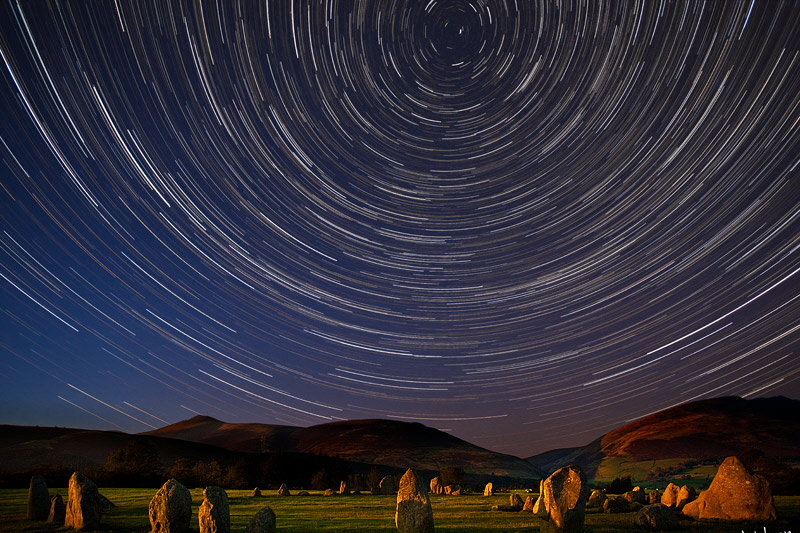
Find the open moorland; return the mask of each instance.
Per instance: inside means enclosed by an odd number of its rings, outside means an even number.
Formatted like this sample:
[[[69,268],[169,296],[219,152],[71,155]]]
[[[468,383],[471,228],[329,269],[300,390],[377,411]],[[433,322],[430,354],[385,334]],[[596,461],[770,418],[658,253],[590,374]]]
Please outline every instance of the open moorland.
[[[324,496],[318,491],[311,491],[310,496],[277,496],[274,491],[266,491],[262,498],[252,498],[250,490],[229,490],[231,532],[243,532],[251,517],[263,506],[270,506],[276,514],[278,531],[298,533],[327,532],[384,532],[397,531],[394,524],[395,496],[357,495]],[[459,496],[431,495],[436,530],[463,533],[498,532],[539,532],[531,513],[491,511],[492,505],[508,504],[508,493],[486,497],[481,494],[468,494]],[[103,514],[102,533],[145,533],[150,531],[148,519],[148,504],[157,489],[101,488],[101,492],[117,506]],[[775,501],[779,518],[778,522],[754,523],[747,522],[725,523],[682,520],[680,531],[694,533],[777,533],[800,530],[800,496],[776,496]],[[27,491],[23,489],[0,489],[0,532],[15,532],[45,533],[68,530],[48,523],[35,523],[25,519]],[[604,514],[599,509],[587,509],[585,528],[593,533],[612,533],[636,530],[633,524],[634,513]],[[202,490],[195,488],[192,492],[193,505],[192,530],[198,531],[197,512],[202,499]],[[50,490],[66,496],[66,488]],[[519,493],[524,498],[529,494]]]

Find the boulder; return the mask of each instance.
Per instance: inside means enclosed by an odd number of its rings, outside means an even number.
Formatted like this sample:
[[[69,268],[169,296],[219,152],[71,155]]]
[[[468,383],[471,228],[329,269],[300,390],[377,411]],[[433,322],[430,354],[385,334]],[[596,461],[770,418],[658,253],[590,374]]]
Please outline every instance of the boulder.
[[[625,513],[631,511],[631,503],[619,496],[612,499],[608,499],[603,502],[603,509],[604,513]]]
[[[697,498],[697,494],[696,490],[692,487],[685,485],[681,487],[681,488],[677,497],[676,508],[678,511],[682,511],[686,504],[693,501]]]
[[[98,494],[98,497],[100,502],[101,508],[105,511],[113,508],[117,506],[116,505],[106,497],[102,494]]]
[[[297,496],[310,496],[310,493],[307,491],[303,490],[299,492],[298,491]]]
[[[647,503],[645,491],[637,490],[627,492],[622,495],[623,498],[630,503],[638,503],[643,504]]]
[[[597,490],[593,490],[590,495],[588,499],[586,507],[588,508],[590,507],[594,508],[595,507],[602,507],[604,501],[607,500],[607,496],[601,491]]]
[[[284,482],[283,484],[281,484],[277,492],[278,496],[291,496],[291,493],[288,487]]]
[[[679,524],[676,512],[673,508],[660,504],[652,504],[643,507],[639,510],[634,519],[634,525],[655,530],[668,530],[677,529]]]
[[[152,533],[184,533],[189,531],[192,511],[191,505],[192,503],[190,491],[183,485],[174,479],[170,479],[159,489],[149,503],[149,517]]]
[[[413,470],[409,469],[401,478],[397,495],[397,501],[395,521],[397,529],[402,533],[432,533],[434,529],[434,520],[430,500],[424,486],[419,477]]]
[[[652,505],[652,504],[656,504],[661,503],[661,494],[658,490],[654,490],[648,494],[648,503]]]
[[[337,492],[330,488],[329,488],[324,491],[324,496],[332,496],[337,494]]]
[[[66,506],[61,495],[57,494],[50,498],[50,507],[47,521],[56,524],[62,524],[65,522]]]
[[[217,486],[210,486],[203,490],[203,500],[198,511],[198,520],[200,533],[230,533],[230,514],[227,494],[225,490]]]
[[[246,527],[245,533],[275,533],[276,529],[276,516],[269,506],[265,506],[255,514]]]
[[[348,495],[350,494],[350,490],[347,482],[341,480],[339,490],[339,494],[344,495]]]
[[[493,489],[493,485],[490,481],[485,485],[484,492],[484,496],[493,496],[494,492]]]
[[[444,488],[441,483],[441,479],[438,475],[430,481],[430,494],[444,494]]]
[[[672,507],[676,507],[677,503],[678,495],[680,492],[680,488],[676,485],[670,482],[665,489],[661,497],[661,503],[666,506]]]
[[[74,472],[69,480],[68,493],[68,501],[65,514],[65,526],[79,530],[86,529],[90,530],[99,528],[102,515],[102,509],[97,486],[80,472]]]
[[[44,477],[40,475],[33,475],[30,480],[27,498],[27,519],[35,521],[46,521],[50,510],[51,500],[46,482]]]
[[[255,487],[252,492],[251,495],[251,497],[262,497],[262,495],[261,491],[259,487]]]
[[[386,495],[390,495],[396,493],[396,489],[394,476],[388,475],[380,479],[379,486],[380,490],[380,494]]]
[[[462,492],[462,487],[459,485],[448,485],[444,487],[444,493],[447,495],[460,495]]]
[[[534,514],[548,523],[548,530],[556,532],[571,533],[580,533],[583,529],[586,503],[589,495],[586,477],[582,469],[576,465],[570,465],[556,471],[541,483],[539,497],[534,507]]]
[[[697,499],[686,504],[682,510],[683,514],[694,518],[728,520],[776,520],[776,512],[770,484],[762,475],[751,473],[741,462],[737,457],[733,456],[725,459],[719,468],[708,490],[702,492]]]

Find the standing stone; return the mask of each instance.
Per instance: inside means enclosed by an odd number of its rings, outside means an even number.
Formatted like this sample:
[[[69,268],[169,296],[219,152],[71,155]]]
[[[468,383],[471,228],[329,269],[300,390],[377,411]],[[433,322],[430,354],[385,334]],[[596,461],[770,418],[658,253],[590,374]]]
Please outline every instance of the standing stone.
[[[484,496],[493,496],[494,492],[493,490],[493,486],[492,482],[488,482],[485,486],[484,491]]]
[[[253,516],[246,528],[245,533],[275,533],[276,529],[276,516],[269,506],[265,506]]]
[[[350,494],[350,490],[347,482],[346,481],[342,481],[340,482],[339,493],[342,495],[348,495]]]
[[[776,512],[770,484],[762,475],[751,473],[736,456],[725,458],[707,491],[703,491],[697,499],[686,504],[682,511],[684,515],[696,518],[707,519],[736,520],[776,520]]]
[[[627,492],[622,495],[623,498],[630,503],[638,503],[643,504],[647,503],[646,498],[646,494],[643,492],[645,491],[637,490]]]
[[[438,475],[430,481],[430,494],[443,494],[444,488],[441,483],[441,479]]]
[[[531,496],[527,496],[522,509],[525,512],[533,512],[534,504],[534,500]]]
[[[408,469],[401,479],[397,496],[397,501],[395,521],[397,529],[402,533],[432,533],[434,529],[434,523],[432,509],[429,497],[421,480],[413,470]]]
[[[680,492],[680,488],[676,485],[670,482],[665,489],[663,494],[661,497],[661,503],[666,506],[672,507],[676,507],[677,503],[678,495]]]
[[[291,493],[288,487],[285,483],[284,483],[280,485],[280,486],[277,493],[279,496],[291,496]]]
[[[49,513],[51,504],[50,497],[46,482],[44,477],[40,475],[33,475],[30,480],[27,503],[27,519],[37,521],[46,521]]]
[[[631,503],[626,500],[620,496],[618,496],[612,499],[608,499],[603,502],[603,512],[608,514],[619,513],[626,513],[631,511]]]
[[[661,531],[666,530],[677,529],[679,525],[678,519],[675,510],[670,507],[660,504],[651,504],[640,509],[634,519],[634,525]]]
[[[653,504],[657,504],[661,502],[661,495],[659,491],[658,490],[654,490],[648,494],[648,503],[652,505]]]
[[[262,497],[262,495],[261,491],[259,487],[255,487],[252,492],[251,497],[255,497],[254,498],[258,497]]]
[[[523,509],[524,503],[520,496],[515,493],[509,494],[509,506],[512,510],[519,511]]]
[[[199,529],[200,533],[230,533],[230,515],[227,494],[225,490],[217,486],[211,486],[204,489],[203,494],[204,499],[199,509],[198,514]]]
[[[585,514],[585,508],[589,493],[586,477],[582,469],[575,464],[559,469],[542,482],[539,496],[533,512],[548,523],[549,527],[545,529],[562,533],[580,533],[583,529]]]
[[[57,524],[63,524],[65,520],[66,506],[61,495],[57,494],[50,498],[50,508],[47,520],[49,522]]]
[[[379,484],[380,490],[380,494],[385,495],[390,495],[395,493],[396,491],[394,476],[388,475],[381,479]]]
[[[697,498],[697,494],[694,488],[684,484],[681,488],[677,497],[676,503],[676,507],[678,511],[682,511],[686,504],[693,501]]]
[[[80,472],[74,472],[69,480],[68,493],[68,501],[65,516],[65,526],[80,530],[85,529],[99,529],[102,512],[97,486]]]
[[[189,529],[192,511],[191,506],[192,501],[190,492],[186,487],[174,479],[169,479],[156,493],[149,503],[149,519],[153,533],[186,533]]]

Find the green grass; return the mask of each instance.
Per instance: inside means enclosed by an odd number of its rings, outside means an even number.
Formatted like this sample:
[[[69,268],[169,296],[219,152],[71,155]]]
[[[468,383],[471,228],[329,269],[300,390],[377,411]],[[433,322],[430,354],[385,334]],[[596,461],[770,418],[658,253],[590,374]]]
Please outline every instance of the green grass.
[[[396,531],[394,524],[395,496],[361,495],[324,497],[318,490],[307,497],[279,497],[272,491],[265,491],[263,498],[251,498],[249,490],[228,490],[232,532],[243,532],[251,517],[263,506],[269,505],[277,515],[278,531],[298,533],[359,531],[364,532],[387,532]],[[435,522],[437,531],[457,533],[522,533],[540,532],[531,514],[491,511],[491,506],[509,503],[507,493],[484,498],[480,493],[460,496],[431,496]],[[147,515],[148,504],[157,489],[119,489],[105,488],[100,491],[117,505],[103,515],[101,532],[106,533],[145,533],[151,531]],[[780,519],[778,523],[739,523],[733,524],[681,521],[681,532],[701,533],[763,533],[766,525],[767,533],[800,532],[800,497],[775,497]],[[30,522],[25,519],[27,490],[22,489],[0,490],[0,531],[11,532],[50,533],[69,531],[62,527],[55,527],[51,524]],[[590,509],[586,517],[586,529],[595,533],[617,533],[633,530],[633,513],[609,515]],[[193,502],[192,529],[198,532],[197,511],[202,499],[202,490],[191,490]],[[51,494],[58,492],[65,498],[67,489],[50,489]]]

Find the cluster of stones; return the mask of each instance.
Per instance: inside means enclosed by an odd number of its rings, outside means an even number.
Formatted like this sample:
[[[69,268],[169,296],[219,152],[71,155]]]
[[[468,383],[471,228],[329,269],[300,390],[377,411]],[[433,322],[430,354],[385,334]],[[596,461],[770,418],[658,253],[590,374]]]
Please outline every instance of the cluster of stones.
[[[434,494],[439,495],[439,494],[452,495],[462,495],[462,487],[459,485],[443,485],[439,476],[435,476],[430,482],[430,494]]]
[[[189,531],[192,499],[188,489],[175,479],[169,479],[156,493],[149,503],[149,516],[152,533],[185,533]],[[230,514],[226,490],[216,486],[210,486],[203,490],[203,499],[198,512],[199,533],[230,533]],[[274,512],[266,505],[256,513],[250,521],[246,529],[246,533],[274,533],[276,529],[276,520]],[[261,494],[259,489],[253,494]]]

